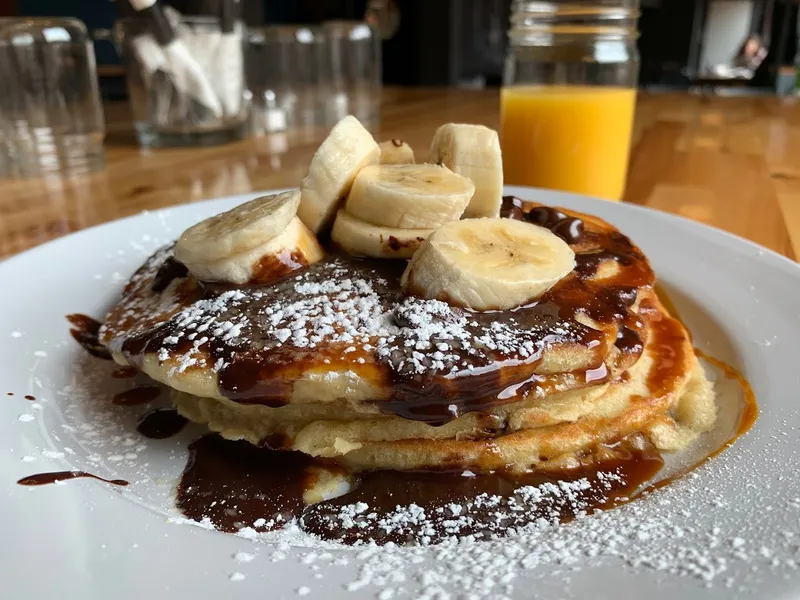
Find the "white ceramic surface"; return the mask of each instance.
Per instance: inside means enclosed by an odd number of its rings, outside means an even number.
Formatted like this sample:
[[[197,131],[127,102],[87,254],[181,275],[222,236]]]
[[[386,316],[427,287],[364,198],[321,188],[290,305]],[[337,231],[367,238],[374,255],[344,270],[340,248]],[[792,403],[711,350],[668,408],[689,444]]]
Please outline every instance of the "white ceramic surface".
[[[380,553],[346,549],[324,551],[265,541],[256,542],[176,522],[171,489],[185,462],[187,443],[202,430],[194,426],[168,441],[144,440],[134,426],[143,409],[109,406],[112,393],[131,387],[132,380],[111,380],[112,365],[91,359],[69,336],[65,314],[77,312],[100,317],[114,302],[128,277],[155,248],[175,238],[186,226],[255,195],[223,199],[143,214],[71,235],[0,263],[0,447],[0,598],[12,600],[62,599],[251,598],[371,598],[384,591],[382,598],[459,597],[658,599],[662,598],[800,598],[800,458],[796,451],[800,425],[800,369],[797,346],[800,335],[800,267],[787,259],[726,233],[655,211],[564,194],[509,187],[510,193],[599,215],[614,224],[643,248],[695,337],[697,346],[737,367],[752,382],[762,413],[753,430],[727,451],[678,482],[622,508],[551,532],[547,553],[521,549],[522,557],[504,553],[502,544],[487,547],[486,561],[496,557],[497,566],[478,576],[453,574],[470,563],[430,548],[414,564],[398,565],[396,549],[382,577]],[[125,490],[87,479],[28,489],[15,483],[21,476],[71,468],[127,479],[132,485]],[[556,552],[561,537],[569,548]],[[733,383],[719,381],[732,394]]]

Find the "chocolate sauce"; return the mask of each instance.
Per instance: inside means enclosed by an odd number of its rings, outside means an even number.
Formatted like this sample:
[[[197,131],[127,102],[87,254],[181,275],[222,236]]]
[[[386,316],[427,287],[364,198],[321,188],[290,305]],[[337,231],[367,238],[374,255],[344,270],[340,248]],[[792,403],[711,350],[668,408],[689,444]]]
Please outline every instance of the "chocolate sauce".
[[[581,219],[569,217],[563,220],[559,223],[552,227],[551,231],[557,236],[561,238],[569,244],[574,244],[579,242],[583,237],[585,229],[584,223]]]
[[[503,196],[500,212],[500,217],[518,220],[524,220],[524,213],[523,208],[526,202],[514,196]]]
[[[637,354],[641,353],[643,346],[640,336],[633,330],[623,325],[619,329],[615,343],[615,346],[624,353],[633,354]]]
[[[613,450],[614,456],[590,467],[577,469],[564,475],[537,473],[514,475],[500,472],[484,475],[465,476],[460,472],[411,472],[379,471],[366,474],[356,489],[343,496],[307,507],[301,516],[300,527],[322,538],[349,544],[369,542],[404,544],[435,543],[449,537],[473,536],[479,539],[503,536],[510,530],[530,525],[542,519],[551,522],[568,522],[580,513],[612,508],[629,500],[643,483],[651,479],[664,463],[654,448],[638,449],[623,443]],[[363,502],[369,509],[353,517],[354,525],[346,527],[340,515],[342,507]],[[413,519],[403,521],[397,517],[414,505],[425,511],[426,518],[420,523]],[[526,486],[540,488],[531,496],[527,496]]]
[[[161,392],[161,388],[154,386],[138,386],[119,393],[114,396],[111,404],[127,406],[133,406],[145,404],[157,398]]]
[[[429,369],[422,375],[413,368],[412,353],[433,362],[437,344],[422,349],[402,347],[385,354],[365,350],[358,344],[353,352],[345,353],[348,344],[325,344],[301,347],[290,342],[278,344],[271,333],[265,333],[263,306],[279,302],[288,305],[302,298],[295,290],[295,277],[284,277],[255,289],[239,286],[243,296],[234,307],[224,306],[213,318],[216,323],[247,316],[239,337],[248,341],[244,346],[231,345],[218,334],[190,339],[181,335],[173,320],[152,326],[118,341],[122,351],[134,365],[142,362],[144,356],[168,347],[169,354],[179,356],[196,349],[201,355],[208,355],[210,363],[223,365],[218,372],[220,392],[232,401],[278,407],[289,402],[297,376],[323,364],[354,371],[389,393],[374,403],[382,412],[441,426],[466,412],[483,412],[519,398],[517,392],[556,385],[559,376],[533,377],[544,351],[553,346],[574,344],[594,352],[591,373],[573,373],[576,381],[595,381],[597,364],[608,354],[608,332],[619,332],[616,342],[621,357],[607,375],[614,376],[635,362],[643,350],[644,325],[632,309],[640,289],[653,285],[654,277],[645,257],[626,237],[593,220],[578,219],[563,211],[507,197],[502,212],[550,227],[566,239],[576,253],[576,269],[535,302],[515,309],[479,312],[451,306],[432,316],[430,326],[445,328],[450,321],[467,319],[462,331],[469,340],[491,335],[495,323],[511,323],[511,328],[528,342],[526,354],[483,347],[477,355],[468,347],[449,347],[448,352],[457,357],[458,371]],[[331,281],[332,269],[343,269],[348,279],[367,281],[374,293],[370,300],[381,313],[390,315],[399,326],[414,329],[413,304],[407,316],[402,312],[412,298],[405,297],[399,282],[408,261],[355,258],[332,251],[321,261],[303,269],[303,284],[323,286]],[[185,307],[202,298],[211,301],[229,289],[207,284],[188,288],[178,303]],[[581,314],[601,324],[600,330],[581,324]],[[175,336],[179,342],[165,344]],[[594,278],[602,268],[602,279]],[[137,273],[130,284],[136,287]]]
[[[629,500],[641,485],[653,477],[664,463],[652,448],[623,441],[611,448],[604,447],[597,460],[565,474],[531,473],[516,475],[501,472],[467,477],[461,472],[413,472],[379,471],[363,474],[352,491],[338,498],[306,507],[302,494],[314,484],[314,467],[336,469],[301,453],[257,448],[245,442],[231,442],[214,435],[205,435],[191,444],[189,461],[178,486],[177,506],[186,516],[197,521],[207,518],[220,530],[233,533],[246,526],[261,531],[279,529],[293,518],[298,518],[301,527],[312,534],[350,544],[365,541],[405,543],[432,542],[453,532],[446,522],[454,518],[453,505],[459,506],[458,515],[469,518],[457,534],[481,537],[502,536],[506,530],[531,524],[541,518],[563,522],[572,519],[576,513],[611,508]],[[379,524],[382,517],[390,517],[397,507],[407,507],[413,504],[424,509],[428,517],[424,523],[413,523],[388,531]],[[564,495],[557,493],[540,501],[520,503],[520,487],[549,485],[550,493],[563,488],[558,482],[575,482],[585,479]],[[357,527],[345,527],[339,515],[342,507],[361,502],[367,504],[371,518],[355,517],[362,520]],[[497,498],[491,502],[481,502],[482,493]]]
[[[291,448],[293,440],[290,436],[282,433],[273,433],[263,437],[260,441],[260,447],[272,450],[285,450]]]
[[[111,356],[108,350],[98,341],[98,336],[101,323],[93,318],[86,315],[76,313],[65,316],[72,326],[70,333],[73,338],[91,355],[102,359],[111,360]]]
[[[500,213],[502,217],[526,221],[549,229],[556,235],[569,244],[576,244],[582,240],[585,229],[582,219],[569,216],[562,211],[552,207],[539,205],[534,205],[525,213],[524,206],[532,204],[512,196],[505,196],[503,202]]]
[[[185,427],[188,422],[186,418],[181,415],[174,409],[156,409],[147,413],[142,417],[137,426],[137,431],[144,436],[153,439],[165,439],[177,434]]]
[[[206,435],[193,442],[189,448],[190,456],[177,489],[176,505],[185,516],[198,521],[207,518],[221,531],[234,532],[246,526],[262,532],[281,528],[304,508],[303,493],[313,480],[314,474],[308,470],[314,461],[310,456],[296,452],[278,451],[258,448],[244,441],[227,441],[216,435]]]
[[[35,401],[36,399],[34,396],[30,395],[26,395],[25,394],[24,399],[31,401]]]
[[[565,220],[569,218],[565,213],[555,208],[548,206],[533,206],[528,212],[524,213],[524,219],[529,222],[546,228],[551,229]]]
[[[152,290],[159,293],[163,291],[176,279],[187,277],[188,271],[186,266],[173,257],[166,259],[157,272],[152,283]]]
[[[583,253],[576,256],[576,271],[585,278],[595,276],[600,265],[609,261],[614,261],[623,266],[627,267],[632,265],[635,258],[631,253],[626,252],[596,251],[598,252]]]
[[[137,375],[139,372],[136,368],[127,366],[123,366],[116,369],[111,374],[112,378],[118,379],[122,379],[131,378]]]
[[[35,486],[53,484],[60,481],[64,481],[79,478],[91,478],[111,484],[121,486],[127,486],[128,482],[124,480],[118,479],[109,480],[87,472],[79,471],[62,471],[60,472],[54,472],[35,474],[18,480],[17,484],[28,486]]]
[[[396,237],[390,235],[388,238],[388,246],[394,251],[398,251],[404,248],[411,247],[415,247],[425,239],[420,237],[409,239],[405,241],[402,241]]]

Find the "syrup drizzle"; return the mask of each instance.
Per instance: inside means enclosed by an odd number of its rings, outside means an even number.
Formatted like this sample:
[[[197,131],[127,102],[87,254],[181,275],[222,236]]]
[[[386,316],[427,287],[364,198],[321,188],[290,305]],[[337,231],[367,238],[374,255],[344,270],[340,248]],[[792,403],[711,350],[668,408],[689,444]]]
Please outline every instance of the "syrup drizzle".
[[[98,336],[101,323],[92,317],[82,314],[76,313],[65,316],[72,326],[70,330],[71,336],[91,355],[102,359],[111,360],[111,356],[106,347],[99,342]]]
[[[188,423],[187,419],[181,415],[174,409],[156,409],[147,413],[142,417],[137,426],[137,431],[146,437],[153,439],[165,439],[173,436],[180,432]]]
[[[460,505],[472,521],[460,534],[481,537],[501,535],[505,529],[535,522],[539,518],[557,519],[563,522],[571,520],[577,512],[611,508],[631,499],[638,488],[661,468],[663,461],[650,446],[625,442],[603,450],[607,455],[594,464],[558,476],[540,472],[516,475],[499,472],[465,478],[460,471],[420,472],[376,471],[361,475],[353,490],[337,498],[306,507],[304,496],[317,479],[320,469],[344,474],[338,467],[298,452],[258,448],[246,442],[227,441],[216,435],[205,435],[191,444],[189,460],[178,487],[177,506],[188,518],[196,520],[209,519],[220,531],[233,532],[248,526],[260,532],[280,529],[295,517],[303,529],[315,535],[349,544],[369,540],[378,543],[417,543],[423,540],[435,541],[446,535],[446,519],[452,516],[452,505]],[[559,481],[574,482],[585,479],[568,501],[542,502],[521,513],[515,500],[521,488],[546,484],[557,487]],[[432,515],[442,506],[450,507],[441,519],[412,524],[388,533],[378,523],[381,517],[390,517],[397,508],[415,505]],[[344,506],[366,503],[374,518],[355,529],[344,529],[338,515]],[[472,502],[482,495],[498,497],[500,502],[482,506]]]
[[[121,486],[127,486],[128,482],[121,479],[108,479],[83,471],[61,471],[59,472],[52,472],[35,474],[21,479],[16,483],[26,486],[35,486],[46,485],[78,478],[90,478],[114,485]]]
[[[133,388],[116,394],[112,400],[112,404],[127,406],[133,406],[145,404],[154,400],[161,394],[161,388],[149,385],[147,386],[138,386]]]
[[[136,368],[128,366],[123,366],[116,369],[112,372],[111,377],[117,379],[125,379],[135,377],[139,372]]]

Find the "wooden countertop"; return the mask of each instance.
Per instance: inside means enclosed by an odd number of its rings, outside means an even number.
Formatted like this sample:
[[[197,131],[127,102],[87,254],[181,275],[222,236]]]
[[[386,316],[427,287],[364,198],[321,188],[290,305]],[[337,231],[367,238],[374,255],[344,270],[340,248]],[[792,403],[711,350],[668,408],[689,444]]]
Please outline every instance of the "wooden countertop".
[[[720,98],[682,94],[641,94],[638,103],[630,171],[625,201],[645,205],[710,224],[749,239],[794,259],[800,256],[800,105],[794,100],[763,97]],[[124,106],[111,106],[107,108],[108,130],[105,168],[85,177],[0,181],[0,258],[74,231],[139,212],[226,195],[298,185],[312,155],[325,133],[322,129],[286,132],[212,148],[145,151],[136,146]],[[443,122],[475,122],[497,127],[499,101],[497,91],[481,91],[386,88],[382,100],[382,122],[375,136],[380,139],[403,138],[421,153],[426,151],[435,128]]]

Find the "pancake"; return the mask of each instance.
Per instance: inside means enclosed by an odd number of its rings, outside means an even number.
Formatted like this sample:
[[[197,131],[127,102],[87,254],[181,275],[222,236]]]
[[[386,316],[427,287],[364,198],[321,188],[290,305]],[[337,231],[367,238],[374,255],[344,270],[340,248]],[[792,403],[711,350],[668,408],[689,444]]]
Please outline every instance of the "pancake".
[[[174,258],[171,246],[159,250],[136,272],[100,330],[100,339],[118,363],[134,366],[174,389],[174,404],[183,415],[227,437],[330,459],[352,470],[469,468],[476,471],[574,468],[599,445],[615,443],[634,434],[644,434],[661,450],[679,450],[712,426],[716,416],[713,389],[693,353],[688,333],[661,305],[653,289],[655,278],[646,257],[629,239],[601,218],[506,198],[502,215],[547,227],[567,242],[575,253],[576,268],[533,303],[513,309],[478,312],[404,294],[399,283],[406,261],[353,258],[330,247],[328,256],[297,274],[260,286],[229,286],[199,282]]]
[[[533,304],[510,310],[478,312],[404,295],[398,282],[406,261],[356,259],[336,252],[298,274],[265,286],[228,288],[198,282],[174,259],[171,247],[160,250],[134,275],[117,307],[110,312],[101,331],[101,340],[119,363],[133,365],[157,380],[190,395],[272,407],[301,404],[320,404],[366,414],[390,414],[439,426],[465,414],[525,399],[529,395],[548,395],[612,380],[639,359],[647,331],[637,316],[640,291],[649,289],[655,279],[645,257],[627,238],[599,219],[547,209],[545,215],[554,230],[579,218],[584,231],[570,243],[576,254],[576,269]]]
[[[642,314],[652,333],[641,357],[623,376],[610,383],[522,401],[498,407],[488,413],[468,413],[440,427],[397,417],[299,411],[294,407],[273,408],[197,397],[176,391],[172,398],[179,412],[191,420],[206,424],[227,439],[243,439],[257,445],[297,451],[334,460],[354,470],[392,469],[401,470],[453,467],[484,471],[500,468],[523,471],[531,468],[568,469],[580,465],[582,457],[601,444],[611,444],[633,433],[645,432],[659,450],[678,450],[712,427],[716,413],[713,389],[697,360],[681,324],[667,315],[654,297],[650,297]]]

